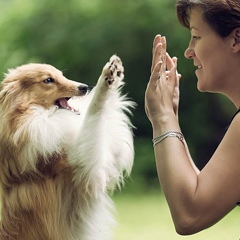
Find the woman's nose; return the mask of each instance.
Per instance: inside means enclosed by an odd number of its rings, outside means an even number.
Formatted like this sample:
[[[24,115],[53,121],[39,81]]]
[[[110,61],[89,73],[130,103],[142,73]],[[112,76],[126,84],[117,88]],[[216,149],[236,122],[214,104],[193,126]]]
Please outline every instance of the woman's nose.
[[[193,49],[189,47],[188,47],[185,52],[184,55],[187,59],[192,59],[195,55],[195,53]]]

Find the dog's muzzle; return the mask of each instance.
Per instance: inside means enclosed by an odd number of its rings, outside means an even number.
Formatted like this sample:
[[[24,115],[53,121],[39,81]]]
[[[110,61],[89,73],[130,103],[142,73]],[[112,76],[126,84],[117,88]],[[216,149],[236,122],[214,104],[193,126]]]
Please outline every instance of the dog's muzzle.
[[[79,91],[79,96],[85,95],[89,90],[89,89],[88,85],[84,84],[82,84],[78,87]]]

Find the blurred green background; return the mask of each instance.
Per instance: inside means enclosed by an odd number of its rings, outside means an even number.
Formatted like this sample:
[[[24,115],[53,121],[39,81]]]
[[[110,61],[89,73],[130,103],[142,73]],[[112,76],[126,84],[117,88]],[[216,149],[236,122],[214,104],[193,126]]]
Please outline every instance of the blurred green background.
[[[127,180],[126,186],[121,193],[117,193],[115,197],[117,205],[122,214],[126,211],[126,215],[120,218],[120,224],[124,229],[117,231],[117,237],[125,233],[121,239],[180,239],[174,233],[174,229],[172,225],[167,228],[161,228],[161,222],[166,221],[161,216],[163,209],[167,209],[159,184],[157,176],[151,140],[152,136],[151,125],[146,116],[144,109],[144,94],[150,74],[152,43],[154,36],[159,33],[166,36],[168,41],[168,52],[173,56],[177,56],[179,60],[179,72],[183,75],[181,82],[180,120],[183,132],[188,143],[192,156],[199,168],[203,167],[208,161],[222,137],[229,122],[235,110],[233,105],[223,96],[215,94],[199,93],[196,87],[195,69],[192,62],[184,58],[184,52],[187,47],[190,36],[189,32],[178,23],[175,11],[175,0],[70,0],[66,1],[56,0],[0,0],[1,7],[0,22],[0,71],[3,78],[8,69],[25,63],[34,62],[49,63],[64,71],[65,77],[94,86],[103,66],[112,54],[116,54],[120,56],[124,64],[126,85],[123,91],[138,104],[131,119],[136,127],[134,131],[135,137],[135,149],[136,153],[135,162],[131,178]],[[138,220],[143,218],[145,227],[152,222],[145,217],[141,215],[144,207],[155,206],[156,210],[152,209],[154,214],[158,214],[159,223],[155,222],[154,226],[146,231],[156,231],[155,237],[141,238],[137,235],[130,237],[124,226],[129,226],[128,219],[139,214]],[[130,206],[135,206],[135,201],[139,202],[142,199],[138,209],[131,212]],[[169,212],[165,210],[168,221],[172,224]],[[210,236],[201,239],[221,239],[215,236]],[[143,229],[140,225],[140,229],[134,228],[136,235]],[[137,224],[131,221],[131,225]],[[222,239],[234,239],[230,237]]]

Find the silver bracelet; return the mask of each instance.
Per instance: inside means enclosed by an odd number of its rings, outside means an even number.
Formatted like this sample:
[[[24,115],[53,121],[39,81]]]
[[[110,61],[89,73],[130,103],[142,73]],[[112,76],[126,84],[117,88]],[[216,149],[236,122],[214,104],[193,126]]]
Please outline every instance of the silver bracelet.
[[[184,136],[183,135],[181,132],[173,131],[169,131],[162,135],[157,137],[152,140],[153,144],[153,146],[154,146],[161,142],[165,139],[169,137],[175,137],[177,138],[183,143]]]

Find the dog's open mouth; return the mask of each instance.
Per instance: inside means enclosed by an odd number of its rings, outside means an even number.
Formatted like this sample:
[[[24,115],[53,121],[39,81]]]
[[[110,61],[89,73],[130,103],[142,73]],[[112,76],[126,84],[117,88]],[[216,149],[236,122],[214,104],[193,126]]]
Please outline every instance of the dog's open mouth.
[[[68,99],[69,101],[70,97],[64,97],[66,98],[61,98],[56,101],[56,105],[60,108],[62,109],[66,109],[71,111],[73,112],[77,112],[77,110],[76,110],[68,104]]]

